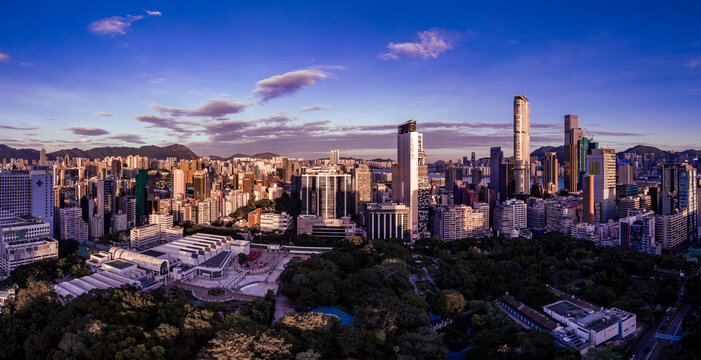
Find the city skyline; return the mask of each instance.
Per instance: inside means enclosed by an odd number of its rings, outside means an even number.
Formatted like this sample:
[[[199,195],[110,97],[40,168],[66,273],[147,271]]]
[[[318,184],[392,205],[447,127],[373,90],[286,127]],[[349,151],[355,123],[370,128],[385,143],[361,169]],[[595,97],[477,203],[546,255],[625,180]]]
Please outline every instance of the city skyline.
[[[693,130],[701,130],[693,104],[699,92],[701,50],[696,27],[688,26],[697,5],[631,11],[627,6],[612,6],[604,16],[591,8],[554,7],[546,11],[517,4],[505,9],[490,6],[438,4],[430,9],[418,8],[415,3],[398,10],[388,6],[369,13],[367,4],[359,3],[334,6],[259,7],[251,3],[229,8],[224,4],[213,4],[207,9],[168,3],[58,6],[45,2],[41,11],[31,11],[23,4],[12,4],[0,17],[0,105],[0,143],[17,148],[45,146],[49,151],[74,147],[125,146],[185,144],[201,156],[270,151],[290,156],[319,158],[338,148],[343,156],[390,157],[394,152],[393,132],[398,124],[413,118],[424,135],[429,160],[449,159],[470,150],[485,158],[491,146],[499,146],[511,154],[511,97],[521,93],[532,101],[532,149],[561,143],[562,115],[581,115],[580,126],[602,143],[621,150],[640,143],[675,150],[694,148]],[[685,36],[669,36],[682,28]]]

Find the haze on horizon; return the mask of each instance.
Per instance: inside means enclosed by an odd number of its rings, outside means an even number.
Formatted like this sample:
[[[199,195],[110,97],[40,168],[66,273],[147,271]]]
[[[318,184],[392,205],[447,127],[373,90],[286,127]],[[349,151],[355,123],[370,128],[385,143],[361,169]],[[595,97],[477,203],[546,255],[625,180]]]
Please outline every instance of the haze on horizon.
[[[430,160],[453,159],[474,152],[484,158],[490,146],[502,146],[507,155],[512,154],[512,95],[523,94],[531,101],[531,151],[543,145],[562,145],[563,114],[579,114],[580,124],[604,146],[621,150],[640,143],[675,150],[694,148],[701,125],[697,106],[701,88],[701,30],[696,23],[701,4],[690,2],[669,7],[657,2],[552,4],[543,9],[520,1],[507,4],[440,2],[427,7],[416,1],[399,6],[379,5],[373,2],[323,3],[280,2],[232,4],[227,2],[211,3],[125,2],[106,4],[83,1],[64,4],[42,1],[35,3],[9,3],[0,14],[0,143],[14,147],[45,148],[49,151],[72,147],[127,146],[185,144],[200,156],[266,152],[315,158],[327,156],[329,149],[340,149],[342,155],[365,158],[394,157],[396,125],[408,119],[417,119]]]

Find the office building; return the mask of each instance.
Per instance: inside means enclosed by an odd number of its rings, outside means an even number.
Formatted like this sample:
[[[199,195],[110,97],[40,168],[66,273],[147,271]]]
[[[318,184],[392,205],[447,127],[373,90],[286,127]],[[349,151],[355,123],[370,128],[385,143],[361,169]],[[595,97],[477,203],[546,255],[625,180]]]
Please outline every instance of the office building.
[[[545,154],[543,166],[543,186],[545,191],[549,194],[556,194],[558,191],[558,182],[559,166],[556,153],[550,152]]]
[[[516,194],[525,194],[529,193],[530,187],[530,106],[526,97],[521,95],[514,96],[514,166],[515,188]]]
[[[285,212],[279,214],[275,213],[263,213],[260,218],[260,225],[261,231],[271,231],[285,232],[292,228],[294,221],[293,217]]]
[[[354,209],[355,213],[361,214],[366,203],[372,202],[372,195],[373,183],[372,170],[368,167],[364,165],[357,165],[353,170]]]
[[[136,218],[135,220],[136,224],[141,224],[146,213],[146,202],[148,194],[146,187],[148,183],[148,171],[144,169],[139,169],[136,178],[135,187],[134,191],[136,202],[135,214]]]
[[[397,148],[397,166],[393,169],[392,180],[392,197],[395,202],[405,204],[410,210],[408,226],[412,234],[411,239],[416,239],[422,234],[428,233],[428,205],[428,190],[430,185],[428,177],[428,170],[426,164],[426,157],[423,146],[423,135],[416,131],[416,121],[410,120],[398,127]]]
[[[583,187],[583,222],[590,224],[594,224],[600,222],[595,217],[595,209],[594,190],[595,192],[594,177],[589,174],[585,174],[582,179]]]
[[[578,185],[580,173],[579,166],[579,152],[578,145],[583,136],[583,132],[579,127],[579,120],[578,115],[565,115],[564,120],[564,175],[565,181],[564,186],[571,192],[575,192],[582,187]]]
[[[357,225],[353,222],[351,222],[350,217],[334,218],[322,218],[315,215],[299,215],[297,219],[297,235],[308,234],[318,237],[329,239],[341,239],[356,235],[357,231]]]
[[[351,215],[353,204],[351,174],[325,173],[318,173],[316,174],[305,174],[297,178],[299,182],[301,206],[301,214],[310,215],[316,215],[322,218],[339,218]]]
[[[499,200],[503,202],[515,196],[515,180],[514,165],[511,163],[503,163],[499,165]]]
[[[409,239],[409,233],[408,220],[410,213],[409,208],[402,204],[388,204],[368,203],[365,212],[365,221],[368,239]]]
[[[203,200],[210,197],[211,185],[209,178],[208,172],[205,170],[201,170],[194,173],[193,178],[194,195],[194,199],[199,200]]]
[[[634,184],[634,171],[629,159],[621,159],[618,164],[617,171],[618,175],[617,176],[618,179],[617,184],[626,185]]]
[[[500,166],[503,161],[503,153],[500,147],[490,147],[490,179],[489,188],[498,191],[500,190]]]
[[[594,201],[600,204],[601,208],[601,222],[605,222],[616,217],[615,193],[616,191],[616,155],[614,149],[597,149],[592,150],[590,155],[587,156],[587,167],[589,175],[594,176]]]

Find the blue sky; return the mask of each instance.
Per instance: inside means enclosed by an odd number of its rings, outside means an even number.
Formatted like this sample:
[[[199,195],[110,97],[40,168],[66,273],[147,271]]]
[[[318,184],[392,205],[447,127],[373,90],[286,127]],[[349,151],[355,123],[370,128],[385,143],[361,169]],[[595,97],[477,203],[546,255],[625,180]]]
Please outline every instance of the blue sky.
[[[425,145],[430,159],[455,159],[474,151],[485,157],[490,146],[502,146],[508,156],[512,151],[512,96],[522,92],[531,101],[532,147],[562,144],[563,114],[580,114],[580,125],[605,146],[622,150],[637,143],[678,150],[697,147],[701,124],[698,107],[701,90],[701,27],[698,22],[701,4],[687,1],[666,5],[659,2],[544,2],[538,5],[527,2],[306,2],[192,2],[44,2],[3,3],[0,13],[0,143],[15,147],[47,148],[160,145],[183,142],[201,156],[269,151],[290,156],[321,157],[337,147],[343,154],[367,158],[395,156],[395,124],[415,118],[425,136]]]

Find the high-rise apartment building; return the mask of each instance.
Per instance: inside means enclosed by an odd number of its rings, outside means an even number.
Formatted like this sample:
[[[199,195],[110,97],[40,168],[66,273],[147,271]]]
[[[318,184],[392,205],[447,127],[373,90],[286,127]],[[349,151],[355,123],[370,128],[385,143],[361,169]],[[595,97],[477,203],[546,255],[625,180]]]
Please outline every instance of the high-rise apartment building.
[[[495,207],[494,220],[494,230],[501,234],[509,235],[514,230],[518,230],[527,228],[527,206],[522,200],[511,199],[498,205]]]
[[[438,235],[443,239],[449,241],[478,236],[483,234],[484,226],[484,213],[481,212],[465,205],[437,205],[433,214],[433,230],[434,235]]]
[[[89,236],[88,224],[82,219],[82,209],[79,207],[74,207],[72,208],[64,208],[58,209],[58,239],[61,240],[73,239],[82,243],[88,240]]]
[[[42,147],[40,151],[40,156],[39,165],[42,166],[46,166],[47,164],[46,150]]]
[[[412,239],[418,238],[420,234],[428,233],[428,189],[430,185],[426,163],[426,157],[423,147],[423,135],[416,131],[416,121],[410,120],[398,126],[397,149],[397,164],[392,175],[393,182],[392,195],[394,201],[405,204],[410,210],[410,215],[408,225],[412,233]]]
[[[173,181],[173,192],[172,197],[175,199],[185,199],[186,193],[185,171],[180,169],[175,169],[172,171]]]
[[[615,204],[616,186],[616,155],[614,149],[593,149],[590,155],[587,156],[587,167],[589,175],[594,176],[594,201],[600,204],[601,208],[601,222],[604,223],[611,219],[615,218],[617,213]]]
[[[522,95],[516,95],[514,98],[514,162],[515,192],[518,194],[525,194],[529,193],[530,187],[530,106],[526,97]]]
[[[556,194],[558,191],[558,180],[559,166],[556,153],[550,152],[545,154],[543,166],[543,183],[544,189],[547,193],[552,194]]]
[[[579,155],[578,142],[583,138],[583,132],[579,127],[579,122],[578,115],[565,115],[564,120],[564,177],[565,181],[564,186],[571,192],[575,192],[580,188],[579,183]]]
[[[330,153],[330,164],[333,165],[338,165],[340,162],[340,151],[338,150],[331,150]]]

